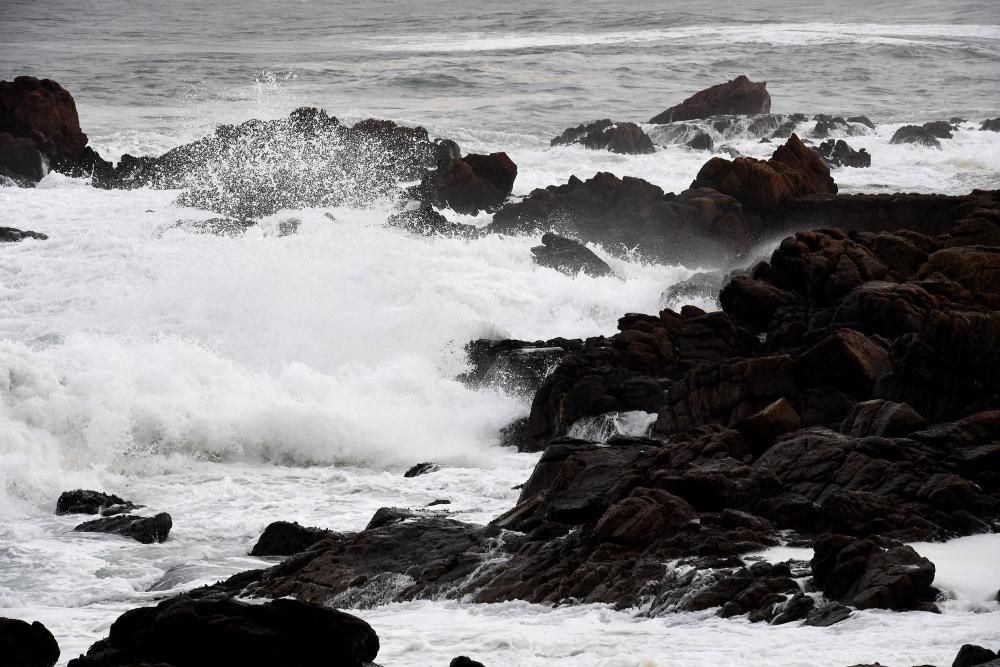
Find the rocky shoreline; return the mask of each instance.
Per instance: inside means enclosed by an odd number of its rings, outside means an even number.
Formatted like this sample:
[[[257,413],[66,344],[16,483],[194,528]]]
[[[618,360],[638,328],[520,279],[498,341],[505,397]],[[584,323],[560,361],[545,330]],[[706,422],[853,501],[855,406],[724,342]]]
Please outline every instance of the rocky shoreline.
[[[783,121],[772,120],[766,85],[740,78],[697,94],[653,119],[654,123],[754,115],[774,140],[786,135],[769,160],[710,158],[688,189],[676,195],[638,178],[602,173],[510,198],[518,168],[505,153],[463,155],[457,143],[387,121],[367,120],[348,127],[319,109],[298,109],[286,119],[220,127],[214,135],[156,157],[125,157],[113,166],[87,147],[71,96],[53,81],[22,78],[0,84],[0,174],[23,186],[42,178],[44,164],[74,176],[89,174],[95,187],[183,189],[178,202],[223,214],[235,230],[283,209],[392,200],[402,210],[389,224],[428,235],[542,234],[534,261],[571,274],[610,275],[612,269],[583,244],[632,249],[654,262],[702,262],[742,267],[691,286],[718,299],[717,313],[690,306],[651,314],[623,313],[614,336],[540,341],[471,341],[466,382],[530,395],[530,415],[504,429],[503,443],[541,455],[515,506],[485,526],[459,522],[440,509],[382,508],[363,531],[345,534],[278,522],[268,527],[252,553],[287,556],[282,562],[122,615],[108,635],[71,666],[244,664],[257,665],[373,664],[379,639],[368,623],[340,611],[416,599],[454,599],[485,603],[516,600],[547,604],[604,603],[650,616],[709,609],[758,622],[832,626],[860,608],[935,613],[941,592],[933,587],[935,565],[905,544],[1000,531],[1000,190],[963,195],[839,195],[830,164],[862,160],[846,143],[830,145],[825,158]],[[100,514],[75,529],[115,533],[147,543],[169,539],[170,514],[133,514],[138,507],[119,497],[81,490],[60,497],[56,512]],[[556,142],[622,152],[646,152],[654,146],[638,126],[605,122],[567,130]],[[0,640],[23,665],[52,665],[54,638],[41,626],[0,618]],[[570,436],[574,424],[628,412],[656,415],[649,432],[594,442]],[[779,543],[812,548],[812,560],[768,563],[752,556]],[[899,136],[929,148],[950,133],[931,122]],[[995,652],[963,646],[955,665],[994,664]],[[484,228],[451,222],[440,210],[494,216]],[[820,119],[812,134],[869,123],[868,119]],[[45,234],[3,228],[2,240],[45,239]],[[762,242],[783,237],[768,258],[753,256]],[[194,637],[213,650],[192,650],[180,637]],[[464,655],[451,664],[477,665]],[[412,474],[434,474],[433,463]]]

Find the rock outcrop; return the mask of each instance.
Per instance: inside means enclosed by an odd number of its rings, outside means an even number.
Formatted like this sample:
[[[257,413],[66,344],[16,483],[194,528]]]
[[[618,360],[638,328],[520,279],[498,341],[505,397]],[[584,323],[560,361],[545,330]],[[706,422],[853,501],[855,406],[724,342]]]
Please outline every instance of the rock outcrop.
[[[542,235],[542,245],[531,248],[532,253],[535,263],[571,275],[576,275],[582,272],[593,277],[599,277],[614,275],[610,266],[584,245],[576,241],[550,233]]]
[[[172,527],[172,519],[168,513],[160,513],[150,517],[128,514],[104,517],[79,524],[73,530],[79,532],[93,532],[108,533],[130,538],[145,544],[164,542],[167,538]]]
[[[636,124],[631,122],[617,123],[604,119],[565,130],[562,134],[551,141],[551,146],[580,144],[587,148],[597,150],[608,150],[615,153],[626,154],[646,154],[656,152],[653,143],[647,134]]]
[[[460,213],[475,214],[481,211],[493,211],[500,207],[510,194],[517,174],[517,167],[504,152],[486,155],[469,154],[461,158],[454,158],[439,163],[436,169],[427,173],[415,191],[416,196],[423,201],[438,207],[448,207]]]
[[[44,625],[37,621],[30,623],[17,619],[0,617],[0,658],[4,667],[54,667],[60,655],[59,646],[52,634]]]
[[[831,165],[835,167],[843,167],[866,168],[871,166],[871,157],[864,148],[856,151],[844,141],[830,139],[822,143],[817,149],[821,156]]]
[[[743,74],[730,81],[716,85],[696,93],[679,104],[653,117],[649,123],[665,123],[695,119],[727,114],[765,114],[770,112],[771,99],[766,89],[766,82],[754,83]]]

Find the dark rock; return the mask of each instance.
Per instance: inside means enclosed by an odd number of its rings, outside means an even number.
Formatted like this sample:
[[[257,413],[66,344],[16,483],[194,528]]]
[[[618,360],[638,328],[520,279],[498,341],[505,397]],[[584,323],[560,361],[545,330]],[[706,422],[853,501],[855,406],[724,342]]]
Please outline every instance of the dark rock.
[[[961,647],[952,664],[952,667],[972,667],[986,663],[995,660],[999,657],[997,653],[989,649],[976,645],[966,644]]]
[[[475,214],[481,211],[493,211],[499,208],[510,194],[517,174],[517,167],[504,152],[486,155],[471,154],[439,164],[435,171],[427,173],[415,191],[421,201],[440,207],[449,207],[460,213]]]
[[[928,147],[940,148],[941,147],[937,137],[930,131],[924,127],[913,125],[907,125],[898,129],[894,134],[890,141],[891,144],[917,144]]]
[[[783,290],[763,281],[744,276],[737,276],[727,283],[722,289],[719,295],[719,300],[725,312],[752,327],[756,331],[764,331],[779,308],[792,306],[801,302],[801,297],[794,293]]]
[[[287,556],[304,551],[316,543],[330,536],[332,532],[322,529],[302,526],[297,523],[278,521],[268,525],[251,551],[250,556]]]
[[[4,667],[54,667],[60,655],[59,646],[50,631],[42,624],[36,621],[30,624],[22,620],[0,617],[0,658]]]
[[[711,136],[707,133],[703,131],[699,131],[696,135],[685,144],[688,147],[697,150],[712,151],[714,148],[714,142]]]
[[[362,667],[371,663],[377,655],[379,643],[376,633],[366,622],[354,616],[318,605],[287,599],[274,600],[263,604],[248,604],[217,594],[204,594],[199,596],[183,595],[162,602],[155,606],[131,610],[119,617],[111,626],[108,638],[95,643],[86,655],[69,662],[74,667],[130,667],[136,665],[169,665],[173,667],[198,667],[210,665],[243,665],[249,667],[305,667],[336,664],[346,667]]]
[[[809,626],[818,627],[828,627],[842,621],[847,619],[852,613],[850,608],[835,602],[816,608],[808,614],[804,624]]]
[[[807,619],[814,609],[815,605],[815,600],[811,597],[800,592],[795,594],[786,602],[781,606],[777,613],[769,622],[773,625],[779,625],[794,621]]]
[[[662,305],[673,308],[686,304],[693,300],[698,299],[712,301],[718,301],[720,291],[725,281],[726,276],[720,271],[698,273],[694,274],[685,280],[672,285],[661,294],[660,301]]]
[[[434,472],[440,470],[440,466],[437,464],[429,462],[425,462],[416,464],[407,470],[404,474],[404,478],[410,478]]]
[[[112,494],[107,494],[95,491],[81,490],[63,492],[57,500],[56,515],[73,514],[92,514],[111,515],[125,513],[141,507]]]
[[[152,517],[142,517],[134,515],[122,515],[103,518],[85,522],[75,527],[73,531],[109,533],[131,538],[145,544],[165,541],[172,526],[172,521],[170,515],[166,513],[160,513]]]
[[[866,126],[871,129],[875,129],[875,125],[868,117],[864,116],[854,116],[846,118],[849,123],[858,123]]]
[[[459,656],[450,661],[449,667],[485,667],[483,663],[473,660],[466,656]]]
[[[933,121],[922,124],[922,128],[929,134],[937,138],[949,139],[953,138],[952,132],[953,128],[952,124],[947,121]]]
[[[863,540],[837,535],[827,535],[817,540],[812,564],[814,581],[827,598],[855,606],[860,609],[881,608],[897,610],[917,609],[934,600],[935,592],[931,585],[934,579],[935,567],[928,559],[921,557],[909,546],[890,542],[884,547],[871,540]]]
[[[896,403],[879,399],[857,403],[851,413],[843,423],[840,430],[853,437],[877,436],[886,437],[903,437],[920,430],[926,426],[926,421],[908,405],[904,403]]]
[[[533,395],[546,377],[570,351],[577,350],[583,346],[583,341],[558,338],[545,341],[495,340],[481,339],[469,342],[465,347],[471,369],[457,378],[475,388],[487,386],[500,388],[509,393]]]
[[[33,231],[15,229],[10,227],[0,227],[0,243],[5,242],[19,242],[27,238],[39,240],[48,240],[48,235]]]
[[[451,222],[443,215],[428,205],[389,216],[386,223],[390,226],[395,227],[424,236],[436,236],[470,238],[475,238],[479,236],[479,229],[473,225]]]
[[[730,161],[720,158],[712,158],[700,170],[691,188],[705,187],[711,188],[734,198],[751,211],[771,211],[780,207],[790,198],[811,194],[836,193],[837,188],[830,175],[829,168],[817,153],[804,145],[793,133],[786,143],[776,149],[772,157],[766,161],[743,157]]]
[[[598,257],[595,253],[579,242],[551,233],[542,235],[542,245],[531,249],[535,263],[574,276],[581,272],[594,277],[600,277],[614,275],[609,265]]]
[[[795,363],[800,388],[831,387],[844,392],[858,400],[865,400],[870,398],[877,382],[891,371],[890,351],[885,341],[871,338],[851,329],[839,329],[804,353]]]
[[[981,124],[980,131],[991,131],[1000,132],[1000,117],[986,120]]]
[[[751,81],[743,74],[726,83],[716,85],[701,91],[652,118],[649,123],[666,123],[727,114],[765,114],[770,112],[770,96],[767,91],[765,82],[755,83]]]
[[[859,152],[855,150],[842,140],[835,141],[831,139],[822,143],[817,150],[832,166],[843,167],[866,168],[871,166],[871,157],[863,147]]]
[[[590,149],[605,150],[622,154],[646,154],[656,152],[652,142],[640,127],[634,123],[615,123],[606,119],[565,130],[562,134],[551,141],[551,146],[575,144],[581,144]]]
[[[426,507],[432,507],[442,505],[446,505],[451,504],[451,501],[446,499],[435,499],[426,505]]]
[[[761,411],[732,425],[733,429],[739,432],[749,446],[751,454],[756,458],[773,445],[779,436],[799,429],[801,425],[801,418],[790,403],[786,399],[781,398],[766,407]]]

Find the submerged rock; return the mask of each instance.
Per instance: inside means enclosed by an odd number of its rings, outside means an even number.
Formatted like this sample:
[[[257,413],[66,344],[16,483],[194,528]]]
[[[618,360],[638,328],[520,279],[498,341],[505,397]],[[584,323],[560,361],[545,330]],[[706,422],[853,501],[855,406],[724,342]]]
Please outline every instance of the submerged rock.
[[[426,474],[429,474],[440,470],[440,465],[429,462],[425,462],[416,464],[407,470],[404,474],[404,478],[410,478]]]
[[[871,166],[871,157],[863,147],[860,151],[855,150],[842,140],[831,140],[822,143],[818,148],[818,152],[833,166],[841,166],[859,168],[866,168]]]
[[[142,517],[134,515],[122,515],[107,517],[85,522],[75,527],[73,531],[82,532],[92,532],[109,533],[131,538],[145,544],[165,542],[172,527],[172,521],[170,515],[166,513],[160,513],[151,517]]]
[[[577,241],[550,233],[542,235],[542,245],[534,247],[531,250],[535,263],[574,276],[582,272],[593,277],[602,277],[614,274],[610,266],[585,246]]]
[[[331,531],[310,527],[301,526],[297,522],[293,523],[281,521],[271,523],[267,526],[250,553],[251,556],[287,556],[304,551],[314,544],[330,536]]]
[[[652,141],[638,125],[632,122],[618,123],[605,119],[565,130],[562,134],[551,141],[551,146],[581,144],[587,148],[597,150],[608,150],[612,152],[623,154],[646,154],[656,152]]]
[[[0,243],[5,242],[19,242],[25,239],[47,240],[48,236],[43,233],[27,230],[22,230],[9,227],[0,227]]]
[[[78,490],[63,492],[57,500],[56,515],[75,514],[100,514],[105,516],[130,512],[141,507],[116,495],[90,490]]]
[[[906,125],[900,128],[895,132],[890,140],[890,144],[916,144],[928,147],[941,148],[940,142],[938,139],[941,134],[939,130],[934,126],[928,127],[929,123],[922,126],[910,125]],[[946,138],[950,138],[951,135],[949,131]]]
[[[423,206],[416,209],[404,211],[390,216],[387,220],[387,225],[425,236],[435,236],[469,238],[475,238],[480,235],[478,228],[473,225],[452,222],[430,206]]]
[[[989,131],[1000,132],[1000,117],[992,119],[988,119],[983,122],[980,127],[980,131]]]
[[[423,202],[439,207],[448,207],[460,213],[475,214],[481,211],[493,211],[500,207],[512,191],[518,168],[503,152],[486,155],[471,154],[439,163],[437,169],[426,174],[413,193]]]
[[[274,600],[263,604],[248,604],[217,594],[196,592],[171,598],[155,606],[130,610],[118,618],[111,626],[108,637],[94,644],[85,655],[69,662],[72,667],[129,667],[142,664],[176,667],[203,667],[209,665],[239,665],[247,667],[320,667],[334,664],[346,667],[366,667],[376,658],[379,648],[379,640],[374,630],[364,621],[354,616],[318,605],[287,599]]]
[[[17,619],[0,617],[0,660],[5,667],[54,667],[60,655],[60,649],[54,637],[44,625],[37,621],[30,623]]]
[[[754,83],[743,74],[731,81],[713,86],[695,94],[678,104],[653,117],[649,123],[666,123],[727,114],[753,114],[770,113],[771,98],[766,89],[766,82]]]
[[[533,395],[545,378],[569,352],[583,346],[583,340],[561,338],[532,342],[506,339],[502,340],[479,339],[468,343],[465,347],[471,369],[459,376],[460,380],[473,388],[495,387],[511,393]]]

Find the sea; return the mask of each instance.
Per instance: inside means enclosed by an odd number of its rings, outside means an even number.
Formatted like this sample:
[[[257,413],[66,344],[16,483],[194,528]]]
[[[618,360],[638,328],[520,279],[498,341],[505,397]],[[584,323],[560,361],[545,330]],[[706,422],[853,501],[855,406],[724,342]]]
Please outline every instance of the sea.
[[[499,387],[469,388],[455,378],[469,366],[463,348],[470,339],[580,337],[614,333],[618,316],[682,305],[664,295],[670,286],[710,267],[645,264],[625,249],[589,246],[611,265],[618,277],[569,276],[532,263],[534,237],[428,238],[385,226],[391,206],[281,211],[235,239],[192,233],[176,223],[213,215],[176,204],[177,190],[95,190],[88,181],[51,173],[34,189],[0,187],[0,225],[45,232],[50,239],[0,245],[0,616],[42,621],[63,649],[59,665],[82,653],[126,610],[272,562],[247,555],[266,524],[279,519],[344,531],[359,530],[381,506],[419,507],[443,498],[456,519],[484,523],[511,507],[538,457],[500,447],[498,429],[527,413],[531,398]],[[872,155],[872,168],[834,170],[841,192],[965,192],[1000,187],[1000,133],[979,131],[981,121],[1000,115],[1000,15],[993,0],[674,2],[371,0],[361,3],[333,0],[0,0],[0,80],[27,74],[56,80],[73,94],[90,144],[106,158],[159,153],[210,133],[217,124],[283,117],[299,106],[317,106],[349,123],[368,117],[389,118],[458,141],[464,152],[506,151],[519,167],[514,195],[603,171],[641,177],[675,193],[688,187],[709,154],[673,144],[641,157],[570,147],[548,147],[564,128],[601,118],[642,123],[697,91],[741,74],[768,82],[774,113],[866,115],[877,128],[846,139]],[[709,665],[949,664],[964,642],[1000,648],[1000,540],[986,535],[916,547],[937,564],[942,614],[861,611],[831,628],[756,625],[703,612],[654,617],[600,605],[475,604],[461,600],[426,600],[355,610],[381,637],[378,662],[388,667],[442,666],[463,653],[492,666],[670,667]],[[169,540],[153,545],[71,530],[80,517],[54,515],[58,494],[73,488],[104,489],[174,517]],[[939,149],[888,143],[900,125],[953,118],[958,129]],[[739,132],[715,142],[755,157],[767,157],[774,147]],[[640,432],[650,422],[644,415],[623,415],[609,431]],[[428,460],[443,466],[433,474],[403,479],[407,467]],[[757,558],[809,558],[808,552],[779,548]],[[301,221],[293,236],[273,233],[289,217]],[[491,217],[448,214],[451,219],[483,226]]]

